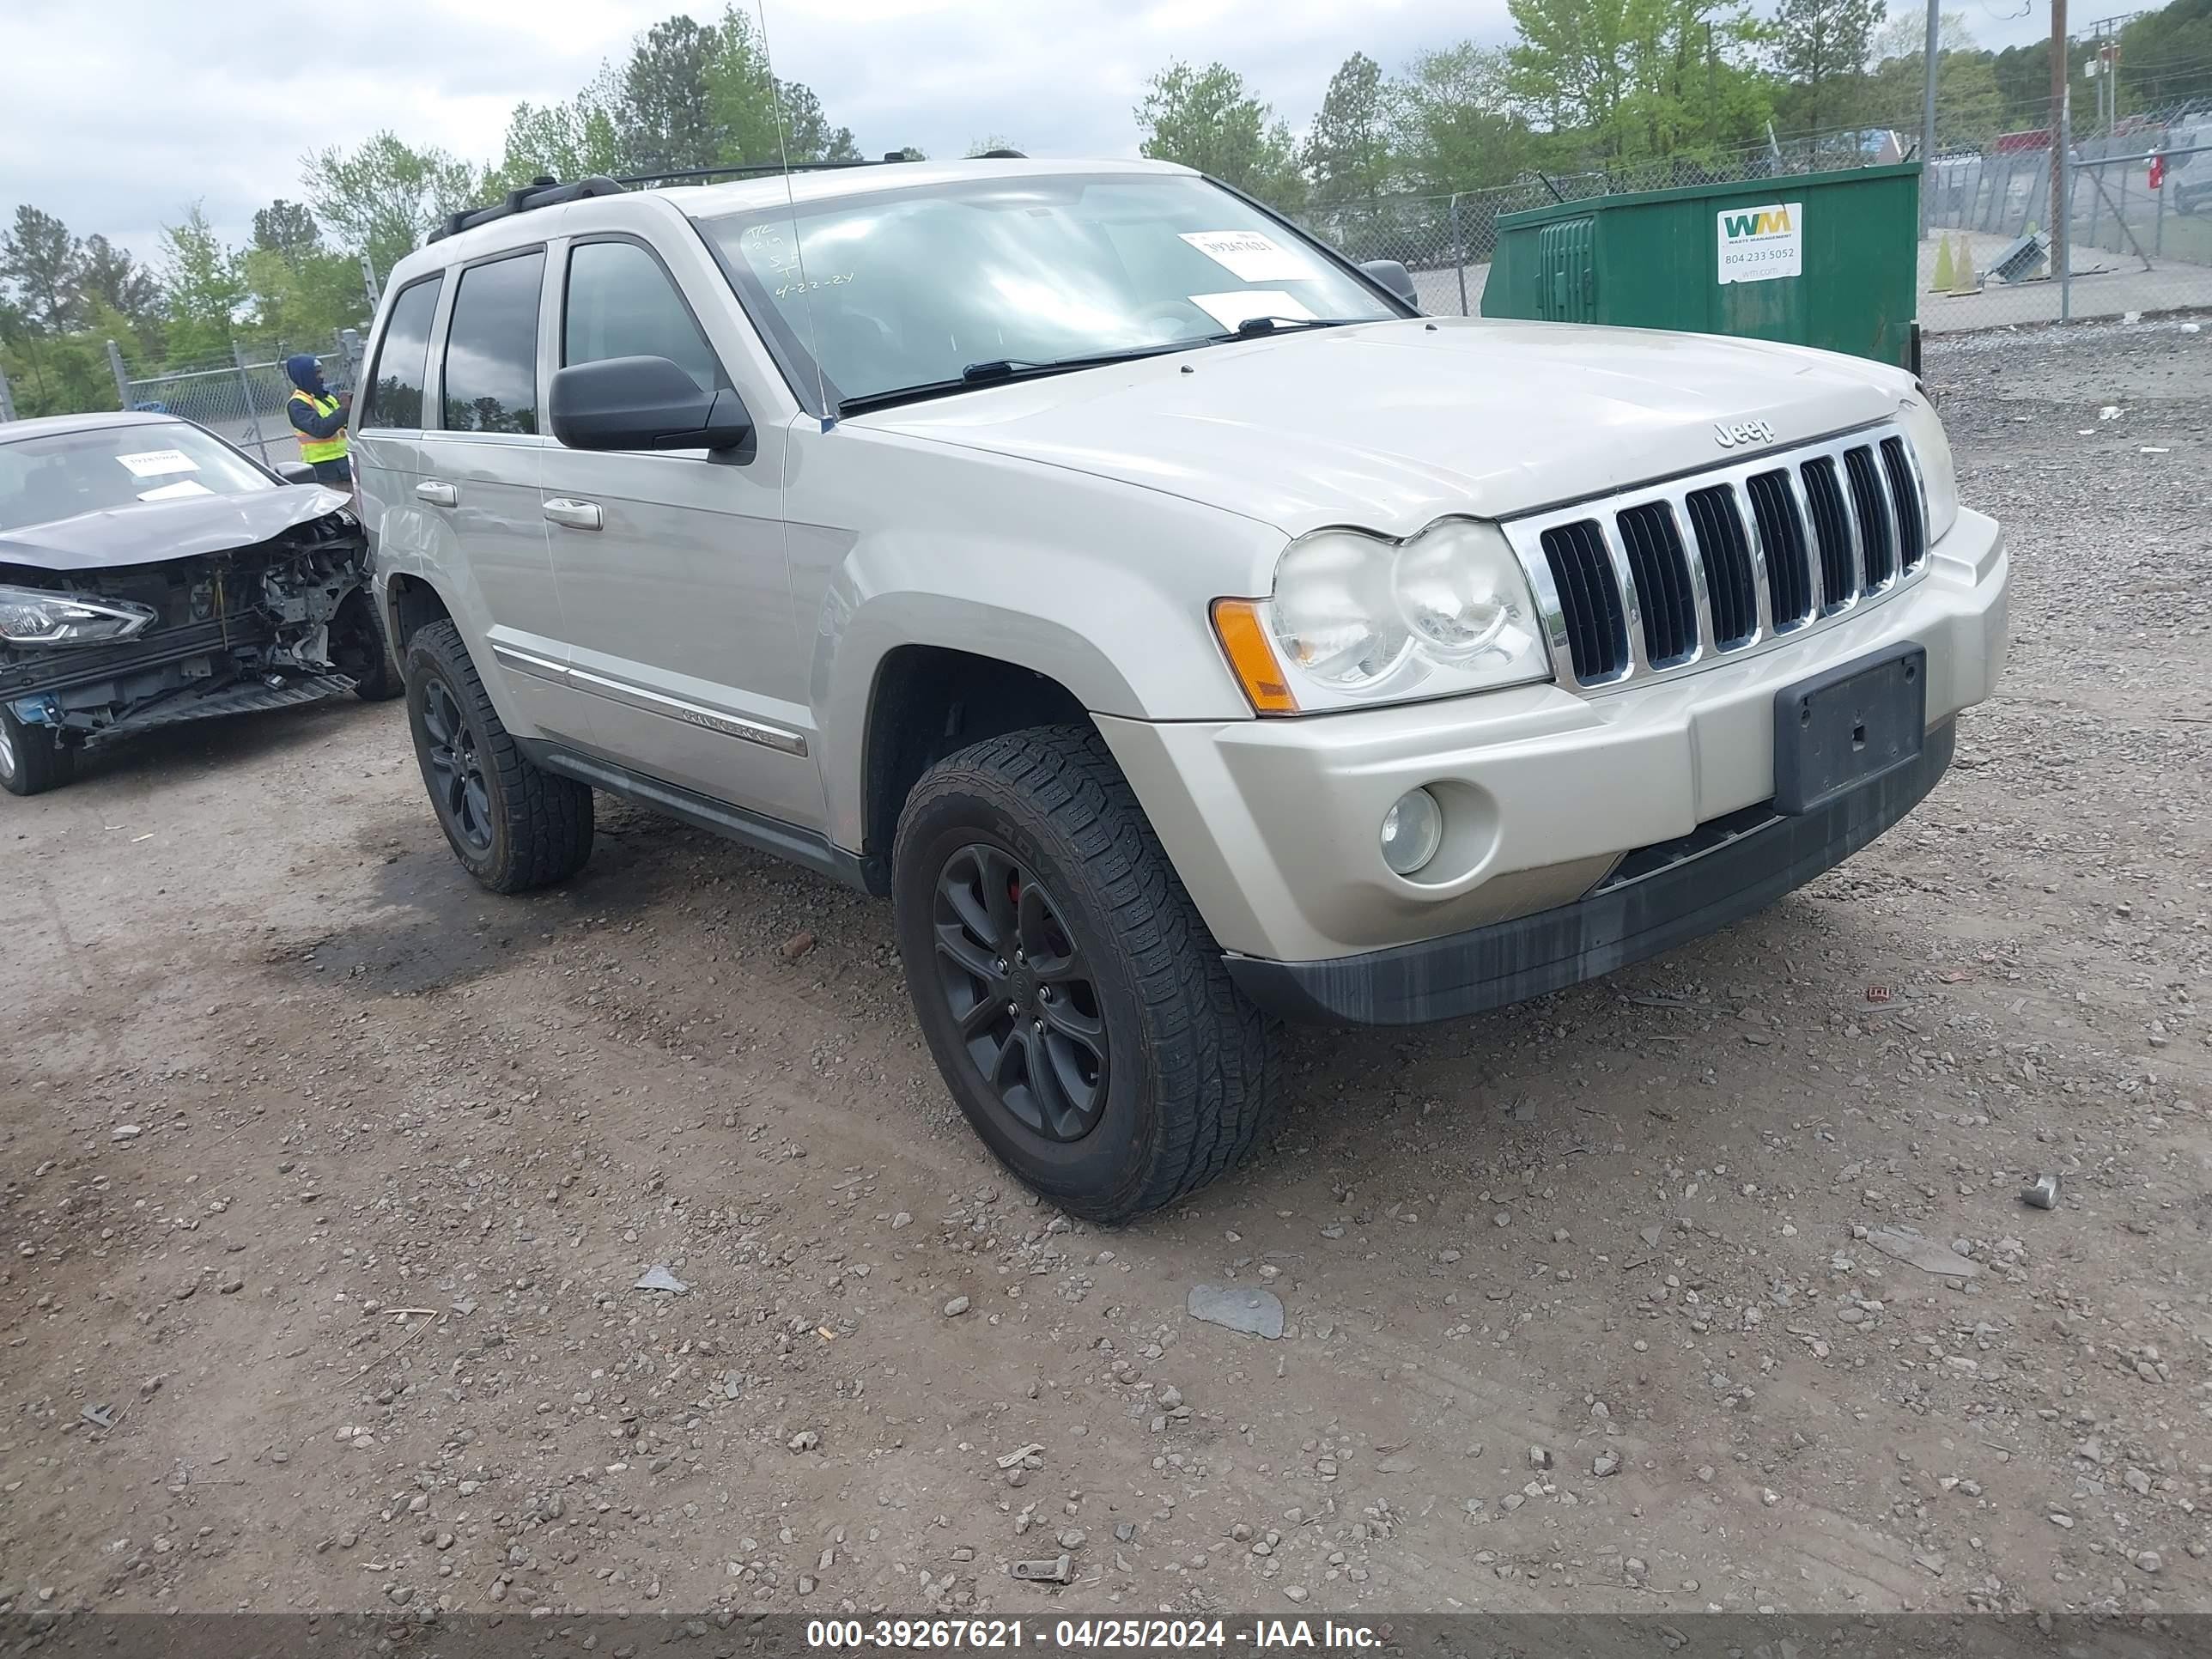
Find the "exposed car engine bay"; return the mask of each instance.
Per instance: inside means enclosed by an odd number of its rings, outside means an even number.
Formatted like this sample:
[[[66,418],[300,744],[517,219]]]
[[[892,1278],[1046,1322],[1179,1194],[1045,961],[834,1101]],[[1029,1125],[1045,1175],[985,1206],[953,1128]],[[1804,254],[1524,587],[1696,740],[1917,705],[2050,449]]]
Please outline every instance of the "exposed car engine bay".
[[[281,706],[349,691],[380,672],[383,649],[366,586],[367,538],[350,507],[336,506],[251,544],[146,563],[59,569],[19,562],[19,544],[0,539],[0,702],[27,726],[46,726],[62,744],[76,748],[177,720]]]

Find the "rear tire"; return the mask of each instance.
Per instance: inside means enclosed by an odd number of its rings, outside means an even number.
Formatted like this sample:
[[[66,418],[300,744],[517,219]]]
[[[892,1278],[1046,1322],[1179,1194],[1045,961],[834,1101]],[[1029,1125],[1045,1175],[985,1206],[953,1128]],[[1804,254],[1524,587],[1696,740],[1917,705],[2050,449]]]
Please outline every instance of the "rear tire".
[[[1216,945],[1102,739],[1088,726],[1035,728],[987,740],[945,759],[924,775],[904,805],[893,857],[897,945],[925,1036],[957,1103],[990,1150],[1024,1183],[1077,1216],[1115,1224],[1181,1199],[1229,1170],[1250,1151],[1267,1118],[1275,1092],[1273,1024],[1235,991]]]
[[[441,825],[458,859],[480,884],[495,893],[513,894],[564,880],[587,861],[594,837],[592,792],[581,783],[544,771],[530,762],[501,724],[454,623],[443,620],[422,628],[410,642],[405,682],[410,725],[423,777]]]
[[[0,787],[17,796],[36,795],[70,781],[76,772],[76,750],[60,743],[49,726],[26,724],[8,709],[0,708]]]

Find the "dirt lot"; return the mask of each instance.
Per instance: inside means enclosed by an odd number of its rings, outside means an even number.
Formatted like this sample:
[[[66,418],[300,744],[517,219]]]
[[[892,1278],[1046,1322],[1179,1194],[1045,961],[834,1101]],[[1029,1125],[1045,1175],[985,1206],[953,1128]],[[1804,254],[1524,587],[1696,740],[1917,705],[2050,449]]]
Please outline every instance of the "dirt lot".
[[[0,1609],[888,1609],[1823,1611],[2210,1607],[2212,1282],[2212,325],[1978,339],[1933,358],[1969,499],[2006,518],[2014,550],[2013,660],[1997,698],[1962,721],[1960,767],[1915,817],[1847,867],[1736,930],[1601,983],[1452,1027],[1294,1040],[1291,1111],[1252,1166],[1177,1212],[1115,1234],[1068,1224],[1004,1180],[950,1109],[905,1006],[885,908],[679,826],[604,803],[599,853],[569,890],[504,902],[468,886],[437,836],[396,706],[338,705],[191,731],[100,761],[66,792],[0,805],[6,1346],[0,1357]],[[1272,1343],[1188,1318],[1193,1285],[1267,1285],[1291,1321]],[[1936,1275],[1875,1247],[1884,1226],[1965,1250],[1975,1276]],[[1067,1552],[1073,1586],[1015,1582],[1009,1563]],[[2056,1211],[2024,1207],[2018,1188],[2039,1171],[2063,1177]],[[657,1264],[689,1291],[632,1289]]]

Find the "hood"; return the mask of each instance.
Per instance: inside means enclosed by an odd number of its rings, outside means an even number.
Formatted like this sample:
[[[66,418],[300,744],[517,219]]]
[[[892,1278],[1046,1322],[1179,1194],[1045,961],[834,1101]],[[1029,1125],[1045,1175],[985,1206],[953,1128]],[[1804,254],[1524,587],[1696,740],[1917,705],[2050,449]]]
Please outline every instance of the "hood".
[[[1225,508],[1295,534],[1340,523],[1401,536],[1449,513],[1500,519],[1748,456],[1717,442],[1715,425],[1765,420],[1784,447],[1892,415],[1913,384],[1903,372],[1844,356],[1756,341],[1652,331],[1458,319],[1389,322],[1257,339],[986,390],[860,416],[854,423],[1105,476]]]
[[[251,546],[351,504],[349,495],[318,485],[272,487],[266,490],[229,495],[201,495],[137,503],[0,533],[0,563],[28,566],[55,572],[86,571],[167,562]]]
[[[290,356],[285,361],[286,374],[292,385],[301,390],[319,394],[322,388],[322,376],[319,361],[313,355],[302,353]]]

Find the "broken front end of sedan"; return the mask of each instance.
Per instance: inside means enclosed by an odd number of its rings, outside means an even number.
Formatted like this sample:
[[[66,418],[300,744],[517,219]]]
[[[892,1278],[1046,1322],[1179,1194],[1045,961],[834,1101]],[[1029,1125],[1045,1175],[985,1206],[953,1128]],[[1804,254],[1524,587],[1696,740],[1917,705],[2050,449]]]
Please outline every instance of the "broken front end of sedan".
[[[276,486],[249,495],[203,496],[77,516],[0,534],[0,784],[25,795],[66,781],[83,750],[177,722],[301,703],[351,691],[373,701],[398,692],[366,586],[369,554],[362,526],[345,496],[321,488]]]

